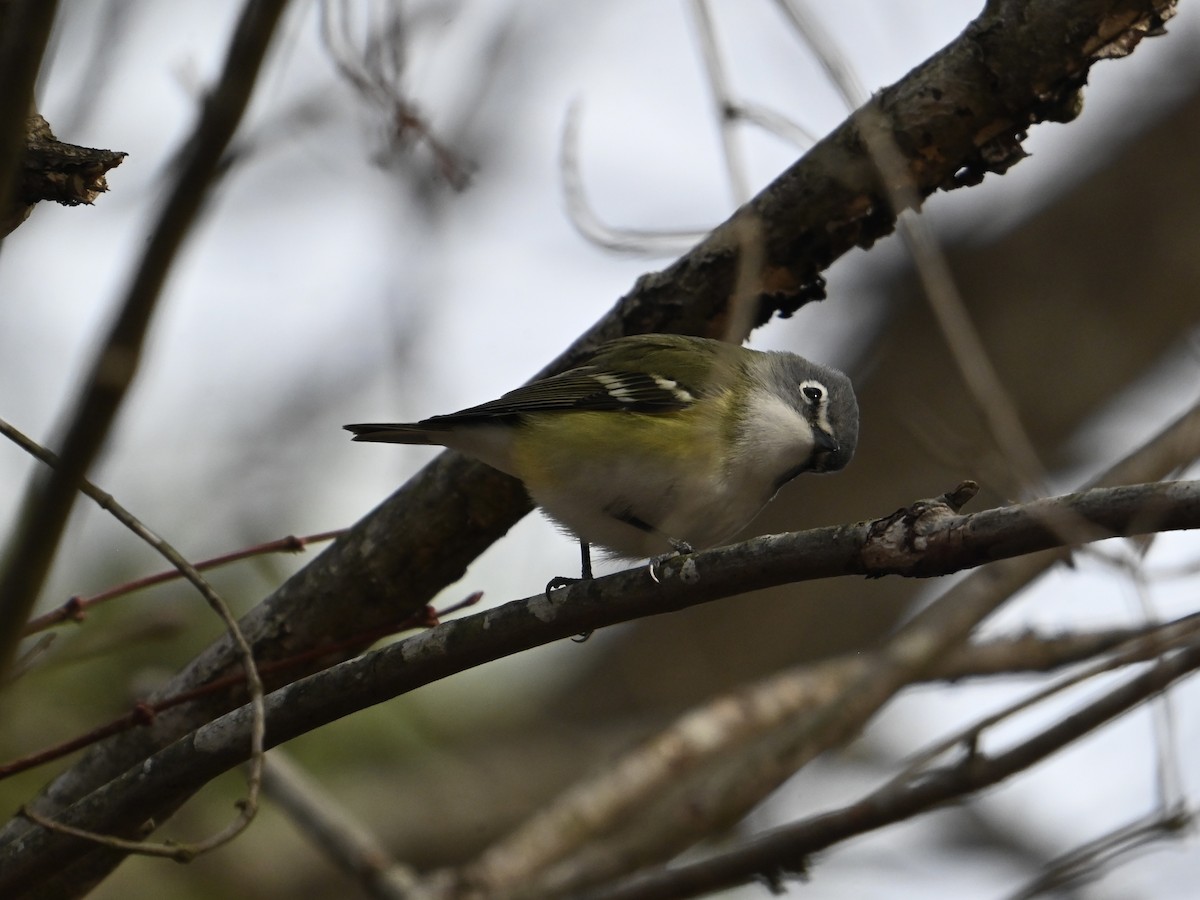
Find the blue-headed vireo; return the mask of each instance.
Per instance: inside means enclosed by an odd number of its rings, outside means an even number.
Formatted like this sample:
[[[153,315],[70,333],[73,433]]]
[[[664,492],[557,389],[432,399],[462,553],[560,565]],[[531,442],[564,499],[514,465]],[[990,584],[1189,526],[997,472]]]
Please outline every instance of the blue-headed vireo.
[[[585,544],[594,544],[620,557],[640,558],[719,545],[748,524],[786,482],[803,473],[841,470],[854,454],[858,433],[858,408],[850,381],[843,373],[786,352],[761,352],[710,339],[659,334],[624,337],[602,345],[578,367],[522,386],[488,403],[409,424],[347,424],[356,441],[441,445],[469,455],[524,482],[534,502]]]

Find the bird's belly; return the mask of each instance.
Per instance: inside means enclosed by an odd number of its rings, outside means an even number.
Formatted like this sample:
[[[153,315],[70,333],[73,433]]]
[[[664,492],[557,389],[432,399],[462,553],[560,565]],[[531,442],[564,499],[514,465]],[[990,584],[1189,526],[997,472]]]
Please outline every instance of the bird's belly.
[[[731,490],[723,483],[697,479],[631,484],[619,480],[610,473],[582,470],[567,483],[551,488],[529,484],[532,499],[553,519],[579,537],[620,557],[643,558],[669,552],[673,541],[683,541],[697,550],[717,545],[732,537],[752,520],[770,498],[770,493],[749,495]],[[618,483],[624,489],[614,490]]]

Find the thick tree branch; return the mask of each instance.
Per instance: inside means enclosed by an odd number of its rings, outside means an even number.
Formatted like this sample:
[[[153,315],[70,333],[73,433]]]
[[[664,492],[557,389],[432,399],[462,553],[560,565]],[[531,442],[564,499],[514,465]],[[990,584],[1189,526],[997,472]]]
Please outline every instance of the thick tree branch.
[[[16,185],[28,130],[27,121],[35,107],[33,90],[57,9],[57,0],[0,0],[0,85],[4,86],[0,94],[0,221],[0,239],[24,219],[24,209],[13,210],[13,199],[18,192]]]

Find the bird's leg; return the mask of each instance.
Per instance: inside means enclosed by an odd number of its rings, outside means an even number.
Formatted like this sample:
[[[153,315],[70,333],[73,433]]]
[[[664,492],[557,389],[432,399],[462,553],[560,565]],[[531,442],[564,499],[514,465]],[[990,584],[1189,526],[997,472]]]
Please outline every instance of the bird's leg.
[[[590,544],[580,538],[581,560],[581,580],[593,580],[592,562],[590,552]]]
[[[590,551],[590,544],[580,538],[581,562],[581,578],[574,578],[559,576],[551,579],[546,586],[546,592],[547,598],[554,590],[584,581],[589,581],[593,579],[593,572]],[[588,631],[571,638],[574,642],[581,643],[587,640],[592,632]]]
[[[581,561],[581,578],[576,578],[561,576],[556,576],[547,583],[546,590],[547,595],[557,589],[593,579],[593,571],[589,543],[580,539]]]

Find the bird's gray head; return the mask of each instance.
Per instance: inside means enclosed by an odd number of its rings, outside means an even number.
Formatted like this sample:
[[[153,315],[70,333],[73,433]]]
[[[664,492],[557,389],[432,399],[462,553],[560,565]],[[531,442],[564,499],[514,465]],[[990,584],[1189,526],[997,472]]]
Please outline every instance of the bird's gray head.
[[[812,458],[805,471],[830,472],[842,469],[849,463],[856,449],[859,427],[859,415],[857,402],[850,379],[839,370],[818,364],[789,353],[772,353],[771,378],[774,388],[781,396],[789,398],[791,403],[812,428],[815,445]]]

